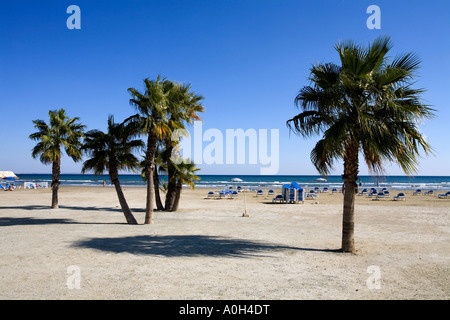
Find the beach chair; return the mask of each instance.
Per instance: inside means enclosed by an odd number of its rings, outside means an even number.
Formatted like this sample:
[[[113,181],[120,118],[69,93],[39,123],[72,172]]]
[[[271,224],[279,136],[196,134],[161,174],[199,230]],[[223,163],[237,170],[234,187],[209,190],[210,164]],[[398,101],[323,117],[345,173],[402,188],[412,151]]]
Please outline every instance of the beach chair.
[[[371,198],[372,196],[376,196],[377,194],[376,190],[374,190],[372,189],[367,195],[368,198]]]
[[[315,187],[314,190],[314,192],[318,193],[321,192],[319,187]]]
[[[263,191],[261,190],[257,190],[256,195],[257,196],[261,195],[262,196],[263,195]]]
[[[448,193],[443,194],[439,194],[438,197],[439,198],[443,199],[450,198],[450,191],[446,192]]]
[[[232,191],[228,190],[223,190],[224,196],[226,198],[232,198]]]
[[[3,186],[1,185],[0,184],[0,189],[5,190]]]
[[[306,199],[317,199],[318,197],[318,196],[315,192],[315,190],[310,190],[310,192],[306,194]]]
[[[210,191],[209,193],[208,191],[207,198],[214,198],[215,197],[215,193],[213,191]]]
[[[417,189],[413,194],[413,195],[417,195],[422,194],[422,190],[421,189]]]
[[[322,191],[322,192],[326,193],[330,190],[329,189],[328,187],[324,187]]]
[[[360,193],[357,194],[360,196],[364,195],[368,193],[368,191],[365,187]]]
[[[376,196],[376,200],[383,199],[385,199],[385,195],[384,192],[380,191]]]
[[[383,190],[384,195],[387,197],[391,196],[390,195],[390,192],[387,190]]]
[[[215,194],[215,199],[221,199],[225,197],[225,193],[222,189],[221,191],[216,191]]]
[[[332,191],[332,193],[337,193],[337,188],[333,188]]]
[[[237,186],[237,190],[238,192],[242,192],[243,190],[241,186]]]
[[[403,200],[405,201],[406,199],[405,194],[401,192],[399,193],[398,194],[398,195],[393,197],[393,199],[394,201]]]
[[[426,192],[425,195],[434,195],[434,191],[432,190],[430,190]]]
[[[269,190],[268,192],[268,196],[273,196],[274,195],[274,191],[273,190]]]
[[[235,198],[238,197],[239,193],[238,195],[238,191],[235,190],[231,192],[231,195],[230,193],[231,198]]]
[[[283,196],[283,195],[280,194],[278,195],[272,199],[272,203],[280,202],[279,203],[285,202],[285,200]]]

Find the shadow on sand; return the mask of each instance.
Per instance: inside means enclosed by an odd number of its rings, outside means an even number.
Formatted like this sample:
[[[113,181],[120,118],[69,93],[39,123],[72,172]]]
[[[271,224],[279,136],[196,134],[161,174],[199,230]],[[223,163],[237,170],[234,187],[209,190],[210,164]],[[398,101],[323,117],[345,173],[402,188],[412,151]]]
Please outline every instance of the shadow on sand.
[[[107,252],[162,256],[171,257],[190,257],[201,256],[224,257],[247,257],[262,256],[269,251],[307,251],[338,252],[338,250],[301,248],[248,240],[214,236],[196,235],[160,235],[156,236],[146,235],[145,235],[118,238],[93,238],[77,242],[73,244],[74,247],[83,248],[89,248]]]
[[[59,205],[59,209],[81,210],[86,211],[103,211],[122,212],[121,208],[119,206],[115,207],[103,207],[87,206],[89,207],[81,206],[75,206]],[[50,211],[51,207],[50,206],[38,205],[26,205],[20,206],[0,206],[0,210],[5,209],[10,209],[33,210],[42,210],[49,209]],[[134,212],[145,212],[145,209],[140,208],[136,208],[134,209],[130,209]]]
[[[82,222],[64,218],[45,218],[23,217],[0,217],[0,227],[14,226],[27,225],[37,225],[60,224],[78,224],[82,225],[91,224],[101,224],[105,225],[112,224],[126,224],[125,222],[121,223],[117,222],[118,223],[104,222]]]

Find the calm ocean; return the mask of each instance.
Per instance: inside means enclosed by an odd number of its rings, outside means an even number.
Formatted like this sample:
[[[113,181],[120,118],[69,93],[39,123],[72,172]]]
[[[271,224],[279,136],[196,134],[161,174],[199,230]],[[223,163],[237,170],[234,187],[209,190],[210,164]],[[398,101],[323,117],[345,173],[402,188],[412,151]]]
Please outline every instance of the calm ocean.
[[[217,189],[229,186],[255,187],[280,188],[284,184],[289,184],[294,181],[304,188],[313,188],[317,186],[321,187],[338,188],[342,187],[342,180],[340,175],[329,176],[326,181],[315,181],[321,176],[303,175],[269,175],[265,176],[261,175],[199,175],[201,179],[196,184],[196,188],[204,188]],[[450,176],[416,176],[412,177],[402,176],[385,176],[381,177],[365,176],[360,176],[362,187],[369,188],[376,187],[400,190],[430,189],[437,190],[450,190]],[[110,186],[110,180],[108,175],[99,176],[88,174],[61,174],[60,180],[62,186],[103,186],[103,180]],[[14,182],[18,186],[23,185],[24,182],[48,182],[49,187],[51,183],[51,174],[15,174],[20,178]],[[145,187],[145,183],[138,174],[124,174],[119,176],[122,186]],[[166,177],[162,175],[161,180],[166,181]],[[243,181],[232,181],[237,178]]]

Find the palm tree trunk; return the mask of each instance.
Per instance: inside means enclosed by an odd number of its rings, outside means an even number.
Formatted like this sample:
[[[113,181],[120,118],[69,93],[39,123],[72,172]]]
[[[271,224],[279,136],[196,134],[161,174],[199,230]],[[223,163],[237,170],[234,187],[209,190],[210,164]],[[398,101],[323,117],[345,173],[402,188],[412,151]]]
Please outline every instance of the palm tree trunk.
[[[343,213],[342,246],[342,252],[355,252],[354,237],[354,213],[355,195],[357,191],[357,177],[359,168],[358,159],[358,143],[352,142],[346,147],[344,158],[344,174],[342,177],[344,181],[344,192]]]
[[[171,158],[173,148],[172,141],[166,141],[166,148],[163,155],[164,160],[167,164],[168,181],[165,202],[165,211],[172,211],[173,206],[176,194],[177,182],[175,176],[176,170],[173,162]]]
[[[156,166],[153,173],[154,181],[154,185],[155,197],[156,205],[158,210],[164,210],[164,207],[161,200],[160,194],[159,181],[159,177]]]
[[[177,211],[179,206],[180,196],[181,198],[182,186],[182,180],[180,179],[178,179],[176,186],[176,192],[173,205],[171,211]]]
[[[147,191],[146,208],[145,219],[144,224],[154,224],[153,212],[154,190],[153,173],[155,169],[155,155],[157,139],[155,132],[150,131],[148,135],[147,148],[146,157],[147,163],[145,172],[147,180]]]
[[[119,201],[122,211],[128,224],[136,225],[138,224],[129,207],[126,200],[119,180],[117,168],[116,169],[113,165],[112,168],[110,165],[109,171],[110,179],[111,177],[111,182],[114,184]]]
[[[59,177],[60,179],[60,157],[56,157],[58,158],[54,160],[52,164],[52,182],[51,186],[52,190],[52,201],[51,208],[53,209],[58,208],[58,193],[60,182]]]

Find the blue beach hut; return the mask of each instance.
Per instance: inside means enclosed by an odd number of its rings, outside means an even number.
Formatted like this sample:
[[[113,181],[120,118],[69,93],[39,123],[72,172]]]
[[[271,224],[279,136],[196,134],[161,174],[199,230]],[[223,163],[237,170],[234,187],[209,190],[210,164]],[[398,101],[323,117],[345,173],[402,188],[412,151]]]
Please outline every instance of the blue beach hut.
[[[291,187],[295,189],[296,202],[304,202],[304,192],[303,188],[299,186],[297,182],[292,182],[291,185]]]

